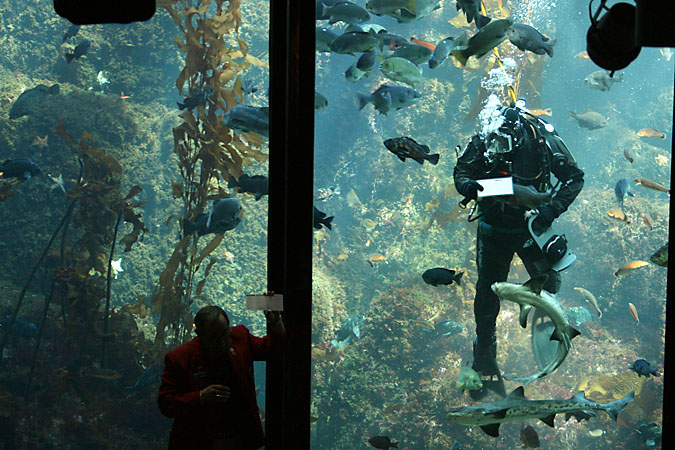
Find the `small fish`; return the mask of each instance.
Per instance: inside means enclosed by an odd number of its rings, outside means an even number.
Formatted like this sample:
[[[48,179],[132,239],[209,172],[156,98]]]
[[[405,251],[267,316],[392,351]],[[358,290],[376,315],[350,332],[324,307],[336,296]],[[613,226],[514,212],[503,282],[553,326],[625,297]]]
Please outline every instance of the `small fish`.
[[[43,136],[45,137],[36,136],[33,141],[31,145],[33,146],[37,146],[39,148],[48,148],[48,135]]]
[[[593,436],[594,437],[599,437],[603,435],[604,433],[605,432],[601,429],[595,429],[589,431],[589,435]]]
[[[615,272],[615,276],[619,276],[623,275],[632,270],[648,265],[649,264],[645,261],[638,260],[630,263],[622,267]]]
[[[16,317],[12,326],[11,330],[11,334],[17,337],[28,339],[36,338],[38,334],[38,327],[33,323],[20,317]],[[9,323],[11,316],[7,315],[4,320],[0,324],[0,329],[4,335],[5,328],[6,328]]]
[[[345,78],[350,82],[355,83],[360,80],[363,76],[367,75],[367,72],[360,69],[357,67],[358,62],[348,67],[345,72]]]
[[[415,140],[409,137],[398,137],[385,140],[384,143],[385,147],[391,152],[395,154],[404,163],[407,157],[414,160],[420,164],[423,164],[425,160],[430,162],[433,166],[437,164],[440,156],[438,153],[434,154],[430,154],[430,150],[428,146],[417,143]]]
[[[636,322],[636,324],[639,324],[639,317],[636,308],[633,303],[629,302],[628,304],[631,315],[632,315]]]
[[[418,86],[422,81],[422,72],[418,66],[414,63],[407,59],[396,56],[390,56],[380,61],[380,72],[386,77],[393,81],[398,81],[414,88]]]
[[[234,130],[245,132],[253,132],[261,135],[267,137],[269,136],[269,107],[257,107],[241,104],[236,104],[224,114],[223,119],[226,126]]]
[[[318,422],[320,420],[319,418],[314,416],[310,416],[310,424]]]
[[[580,52],[573,57],[576,59],[581,59],[590,60],[590,56],[589,56],[587,51],[585,50]]]
[[[462,66],[465,66],[468,58],[472,56],[481,57],[489,52],[507,38],[506,32],[513,23],[512,19],[500,19],[491,21],[470,38],[463,35],[460,39],[456,48],[451,51],[451,52]]]
[[[634,163],[634,157],[631,150],[627,148],[624,148],[623,153],[624,156],[626,160],[632,164]]]
[[[392,109],[399,110],[410,105],[422,96],[422,95],[413,89],[407,87],[383,84],[376,89],[371,95],[358,94],[359,106],[359,110],[362,110],[367,104],[372,103],[378,112],[385,115]]]
[[[80,25],[74,24],[72,24],[66,32],[63,38],[62,43],[65,43],[66,40],[77,35],[80,29]]]
[[[376,34],[360,31],[355,31],[342,34],[333,40],[330,44],[330,49],[333,53],[354,55],[356,53],[372,51],[371,50],[380,42]]]
[[[33,88],[24,91],[13,103],[9,113],[9,118],[13,119],[32,114],[36,108],[46,99],[48,95],[58,95],[60,92],[60,84],[55,84],[50,87],[40,84]]]
[[[446,60],[454,46],[455,38],[453,37],[447,37],[439,42],[435,47],[431,56],[429,60],[429,68],[432,69],[436,67]]]
[[[186,108],[191,111],[194,108],[198,106],[205,106],[208,99],[213,95],[214,91],[213,87],[208,86],[204,86],[196,91],[191,95],[184,100],[183,103],[177,103],[180,111]]]
[[[556,39],[550,40],[533,27],[525,24],[517,23],[513,23],[506,31],[509,41],[521,51],[528,51],[540,55],[548,54],[549,57],[553,57],[553,47],[556,43]]]
[[[335,216],[326,217],[326,214],[318,210],[314,205],[313,227],[318,230],[322,228],[322,225],[330,230],[333,228],[331,224]]]
[[[379,16],[384,15],[395,14],[399,12],[401,8],[409,8],[410,6],[411,0],[368,0],[366,3],[365,8],[372,14]]]
[[[330,44],[339,36],[328,29],[323,27],[316,27],[316,51],[326,52],[331,53]]]
[[[332,362],[337,361],[340,357],[340,353],[335,347],[331,347],[327,349],[312,348],[311,355],[312,359],[321,361]]]
[[[649,215],[645,214],[643,214],[640,216],[644,223],[649,227],[650,231],[654,230],[653,229],[653,223]]]
[[[574,111],[570,111],[570,115],[571,119],[575,119],[580,127],[590,129],[588,130],[593,130],[605,127],[607,126],[607,121],[601,114],[591,110],[586,110],[580,113],[575,113]]]
[[[352,340],[360,338],[361,332],[364,327],[365,323],[363,315],[359,314],[348,317],[343,323],[336,333],[335,339],[331,340],[331,345],[339,350],[344,350],[345,345],[349,344]]]
[[[432,54],[432,50],[425,46],[419,45],[415,43],[408,43],[396,47],[393,51],[390,57],[397,57],[405,59],[416,65],[422,64],[428,61]]]
[[[653,190],[659,192],[670,193],[670,189],[667,188],[663,185],[657,182],[647,178],[635,178],[634,182],[642,186]]]
[[[434,331],[435,329],[433,323],[427,320],[418,319],[414,319],[412,323],[423,328],[427,330]]]
[[[317,91],[315,91],[314,104],[314,110],[318,112],[324,110],[327,106],[328,105],[328,101],[325,96],[324,96],[320,93]]]
[[[162,364],[158,362],[147,367],[138,378],[133,386],[127,386],[127,397],[130,396],[148,386],[160,380]]]
[[[130,95],[125,95],[123,91],[121,91],[120,95],[120,99],[123,100],[127,99],[131,97]]]
[[[469,390],[478,390],[482,388],[483,384],[479,375],[473,368],[467,365],[460,370],[456,384],[456,386],[460,391]]]
[[[330,186],[326,188],[320,188],[317,194],[314,199],[318,201],[326,201],[335,196],[341,193],[339,186],[335,187]]]
[[[525,427],[523,423],[521,426],[520,436],[525,448],[540,448],[540,442],[539,437],[536,431],[533,427],[529,425]]]
[[[339,21],[352,24],[357,24],[367,22],[370,18],[369,12],[360,6],[348,1],[347,1],[328,6],[321,4],[321,16],[326,17],[327,15],[330,25]]]
[[[456,272],[455,270],[442,268],[436,268],[432,269],[429,269],[424,272],[422,276],[423,280],[428,284],[433,286],[444,285],[452,285],[454,281],[459,285],[461,285],[460,281],[462,277],[464,272]]]
[[[621,178],[617,183],[615,187],[615,195],[618,202],[621,207],[622,211],[626,212],[624,206],[624,201],[627,196],[633,197],[635,195],[631,191],[630,181],[626,178]]]
[[[85,378],[93,378],[109,380],[115,380],[120,378],[123,376],[118,372],[111,369],[105,369],[98,367],[92,366],[87,367],[81,367],[79,370],[79,376]]]
[[[481,0],[456,0],[456,7],[457,11],[463,11],[466,16],[466,20],[469,25],[473,20],[479,29],[483,27],[489,23],[491,19],[481,14]]]
[[[647,138],[654,137],[664,139],[666,139],[666,134],[659,131],[653,128],[643,128],[638,131],[637,134],[638,137]]]
[[[392,442],[388,436],[376,436],[369,438],[368,442],[375,448],[382,450],[386,450],[390,448],[398,448],[398,442]]]
[[[240,212],[242,207],[236,198],[222,198],[215,201],[210,212],[201,214],[192,221],[185,219],[183,221],[184,235],[188,236],[196,231],[199,236],[212,233],[221,234],[236,227],[241,221]]]
[[[425,47],[429,49],[432,53],[435,49],[435,45],[431,43],[424,41],[418,39],[412,36],[409,40],[414,43]]]
[[[584,84],[588,87],[592,89],[603,91],[609,91],[611,87],[614,83],[623,81],[623,73],[619,74],[616,76],[610,76],[611,72],[603,70],[599,70],[592,73],[587,76],[584,80]]]
[[[653,263],[658,265],[662,267],[668,267],[668,241],[667,243],[661,247],[655,252],[651,255],[650,260]]]
[[[552,110],[551,108],[547,108],[545,109],[529,109],[530,113],[536,116],[552,116]]]
[[[38,165],[27,159],[17,159],[13,160],[9,159],[0,164],[0,179],[12,178],[16,178],[20,181],[24,181],[29,179],[43,172]]]
[[[370,71],[374,68],[377,63],[377,59],[376,54],[373,50],[368,52],[364,52],[359,58],[356,63],[356,67],[360,70],[366,72],[366,75],[368,75]]]
[[[373,253],[369,255],[368,261],[375,262],[387,262],[387,260],[386,256],[378,253]]]
[[[256,201],[260,200],[263,196],[268,194],[268,177],[261,175],[257,175],[251,176],[244,173],[237,180],[233,177],[228,180],[228,187],[232,189],[236,188],[241,193],[251,193],[255,195],[255,199]]]
[[[637,359],[629,369],[636,372],[640,376],[644,376],[648,378],[651,375],[656,377],[660,376],[658,373],[658,367],[652,368],[650,363],[643,359]]]
[[[68,64],[74,59],[78,59],[86,54],[90,48],[91,44],[91,40],[85,39],[77,45],[72,53],[66,53],[65,56]]]
[[[594,295],[589,291],[583,288],[579,287],[574,287],[573,289],[578,292],[579,292],[582,297],[593,307],[598,314],[598,317],[601,318],[603,314],[599,307],[596,299]]]
[[[624,213],[623,211],[615,209],[614,209],[606,211],[608,216],[630,224],[632,222],[629,216]]]

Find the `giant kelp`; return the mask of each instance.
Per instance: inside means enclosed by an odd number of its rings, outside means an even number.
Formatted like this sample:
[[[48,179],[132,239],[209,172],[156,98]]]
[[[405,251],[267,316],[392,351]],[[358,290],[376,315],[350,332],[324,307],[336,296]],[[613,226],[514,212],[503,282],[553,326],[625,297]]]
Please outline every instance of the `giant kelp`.
[[[241,175],[243,166],[266,161],[267,155],[261,150],[264,144],[262,138],[254,133],[246,133],[244,138],[232,132],[222,121],[223,114],[242,99],[241,80],[236,74],[254,64],[264,66],[262,62],[248,53],[248,46],[238,35],[241,17],[239,0],[230,1],[226,8],[223,0],[187,0],[160,0],[157,4],[167,10],[183,35],[174,39],[177,46],[185,55],[185,64],[176,81],[177,90],[182,94],[187,86],[187,95],[207,87],[214,90],[207,103],[181,113],[182,123],[173,129],[174,148],[182,181],[173,182],[173,196],[183,202],[183,219],[191,219],[204,211],[207,201],[228,196],[220,183]],[[202,280],[195,281],[203,262],[222,241],[222,235],[215,237],[199,251],[199,236],[187,236],[179,239],[153,293],[153,308],[161,313],[155,341],[157,353],[161,353],[164,349],[167,327],[172,327],[174,340],[181,341],[191,329],[192,318],[188,311],[193,295],[199,297],[210,270],[215,263],[213,257],[204,267]],[[230,45],[228,39],[234,33],[236,47]],[[226,86],[234,80],[232,88]]]

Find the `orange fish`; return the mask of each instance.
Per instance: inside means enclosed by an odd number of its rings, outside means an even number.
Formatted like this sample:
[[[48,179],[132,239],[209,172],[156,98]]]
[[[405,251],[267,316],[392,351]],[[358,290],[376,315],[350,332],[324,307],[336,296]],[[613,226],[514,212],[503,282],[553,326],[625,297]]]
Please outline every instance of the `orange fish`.
[[[650,215],[642,214],[641,217],[644,222],[650,229],[650,231],[653,230],[653,224],[651,218],[648,216]]]
[[[540,116],[544,115],[548,116],[552,116],[552,110],[551,108],[547,108],[545,109],[530,109],[529,112],[534,115],[536,116]]]
[[[648,265],[648,262],[639,260],[630,263],[622,267],[615,272],[615,276],[619,277],[617,276],[623,275],[631,270]]]
[[[639,317],[635,305],[630,302],[628,303],[629,309],[630,311],[637,324],[639,324]]]
[[[410,40],[412,42],[425,47],[431,50],[432,51],[434,51],[436,47],[434,44],[417,39],[413,37],[411,37]]]
[[[664,139],[666,138],[666,134],[659,131],[653,128],[643,128],[637,132],[637,136],[640,137],[644,138],[655,137],[659,138]]]
[[[378,253],[374,253],[369,256],[369,261],[374,262],[380,262],[385,261],[387,260],[385,256],[381,254]]]
[[[620,210],[617,209],[607,210],[607,215],[610,217],[623,221],[627,223],[631,223],[631,219],[624,213]]]
[[[123,91],[121,91],[120,98],[120,99],[124,100],[125,99],[131,98],[130,97],[129,95],[125,95]]]
[[[574,59],[583,59],[590,60],[590,56],[588,54],[585,50],[575,55]]]

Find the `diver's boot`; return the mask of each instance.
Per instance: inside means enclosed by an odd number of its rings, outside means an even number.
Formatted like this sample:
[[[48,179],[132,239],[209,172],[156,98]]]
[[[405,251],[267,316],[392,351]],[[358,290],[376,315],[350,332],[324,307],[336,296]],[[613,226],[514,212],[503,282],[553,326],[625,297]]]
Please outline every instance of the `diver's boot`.
[[[496,361],[496,342],[492,342],[486,346],[478,345],[478,340],[475,339],[473,347],[474,361],[471,367],[480,375],[483,386],[481,389],[473,390],[469,390],[469,394],[472,399],[478,401],[486,396],[488,389],[493,391],[502,397],[506,397],[506,393],[502,377]]]

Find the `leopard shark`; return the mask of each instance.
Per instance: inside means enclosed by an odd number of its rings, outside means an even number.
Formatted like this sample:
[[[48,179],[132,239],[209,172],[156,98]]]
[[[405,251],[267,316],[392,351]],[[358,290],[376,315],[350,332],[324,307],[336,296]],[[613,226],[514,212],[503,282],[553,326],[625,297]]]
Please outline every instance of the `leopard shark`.
[[[498,436],[501,423],[524,421],[530,419],[538,419],[553,428],[556,414],[565,414],[565,420],[575,417],[579,422],[596,416],[595,411],[604,410],[616,422],[618,414],[634,399],[634,391],[620,399],[609,403],[598,403],[587,399],[583,391],[579,391],[572,397],[568,399],[538,400],[525,399],[523,386],[519,386],[506,397],[496,401],[473,406],[465,406],[452,409],[447,416],[449,421],[469,426],[479,426],[487,434],[494,437]]]
[[[543,286],[547,279],[548,275],[540,275],[521,285],[505,282],[494,282],[491,287],[493,291],[500,299],[514,302],[520,305],[519,323],[524,329],[527,325],[527,317],[533,306],[550,318],[555,327],[550,339],[559,341],[558,349],[553,359],[539,372],[530,376],[514,377],[504,377],[505,379],[515,381],[526,385],[535,380],[547,376],[559,367],[565,359],[572,346],[572,339],[581,333],[571,326],[559,302],[554,296],[543,290]]]

